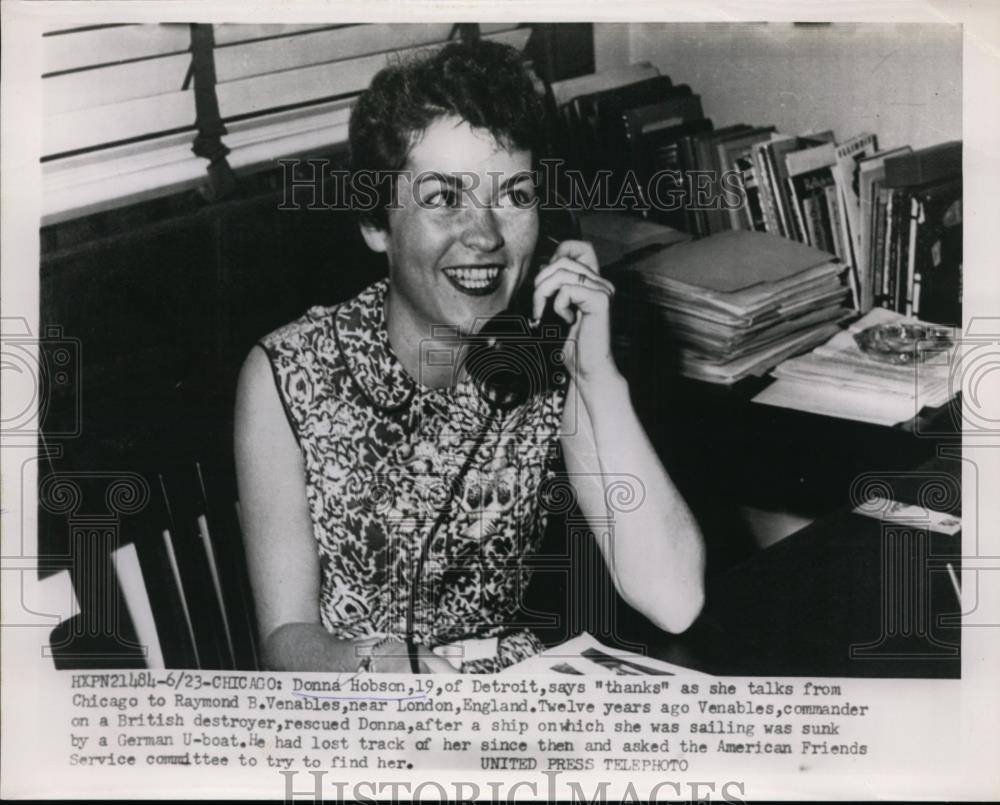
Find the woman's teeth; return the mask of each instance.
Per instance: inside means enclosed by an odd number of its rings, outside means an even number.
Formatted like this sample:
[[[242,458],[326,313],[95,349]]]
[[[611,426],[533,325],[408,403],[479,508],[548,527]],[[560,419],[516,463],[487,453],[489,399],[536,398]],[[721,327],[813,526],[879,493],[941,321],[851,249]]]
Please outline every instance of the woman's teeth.
[[[446,275],[455,282],[466,288],[474,290],[487,288],[494,283],[499,275],[501,269],[496,266],[479,268],[453,268],[445,269]]]

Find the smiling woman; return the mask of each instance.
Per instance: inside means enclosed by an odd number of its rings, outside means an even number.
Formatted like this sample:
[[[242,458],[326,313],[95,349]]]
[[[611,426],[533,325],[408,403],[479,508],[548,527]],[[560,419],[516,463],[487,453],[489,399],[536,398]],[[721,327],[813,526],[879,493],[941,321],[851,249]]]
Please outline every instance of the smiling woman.
[[[616,515],[615,535],[600,540],[603,554],[620,594],[654,622],[674,632],[687,627],[702,604],[701,536],[636,420],[626,385],[610,357],[608,313],[613,287],[601,277],[593,249],[582,241],[563,241],[540,273],[531,271],[539,231],[532,168],[538,152],[542,107],[514,49],[495,43],[451,44],[435,55],[388,68],[377,75],[352,112],[350,134],[352,173],[392,174],[373,206],[361,211],[361,231],[370,248],[386,255],[390,275],[351,300],[332,308],[316,308],[264,338],[246,360],[238,388],[235,444],[243,523],[266,665],[278,670],[497,671],[539,652],[543,646],[518,614],[531,575],[525,559],[536,551],[548,517],[541,501],[561,447],[580,510],[595,523],[609,518],[605,478],[626,470],[641,480],[644,505]],[[463,371],[460,358],[486,320],[505,310],[522,285],[532,290],[535,319],[547,304],[570,325],[563,345],[569,382],[539,389],[517,405],[497,409]]]
[[[531,196],[530,152],[503,150],[488,132],[473,129],[467,122],[452,115],[433,121],[411,151],[406,170],[399,177],[395,209],[390,209],[386,229],[365,226],[362,233],[372,250],[387,253],[391,291],[386,304],[390,340],[404,366],[420,373],[420,379],[434,388],[446,384],[454,373],[452,367],[420,367],[418,353],[435,324],[456,327],[462,334],[472,334],[476,322],[500,313],[528,273],[538,232],[537,209],[511,199],[515,193]],[[462,186],[441,174],[464,177]]]

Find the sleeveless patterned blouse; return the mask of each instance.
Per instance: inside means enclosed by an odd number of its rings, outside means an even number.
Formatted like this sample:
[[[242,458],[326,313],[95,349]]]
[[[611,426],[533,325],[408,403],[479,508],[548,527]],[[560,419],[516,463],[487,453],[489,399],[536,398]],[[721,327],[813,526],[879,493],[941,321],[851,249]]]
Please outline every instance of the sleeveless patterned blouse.
[[[549,462],[557,455],[564,391],[539,395],[495,420],[476,449],[491,410],[468,379],[448,388],[431,389],[411,378],[391,350],[383,317],[388,280],[381,280],[351,300],[331,308],[312,307],[304,316],[266,336],[261,342],[270,359],[278,392],[304,457],[307,496],[321,565],[320,615],[327,632],[344,639],[384,636],[405,637],[408,604],[420,550],[471,450],[476,452],[461,486],[455,488],[449,512],[430,545],[415,606],[415,640],[431,647],[471,638],[499,637],[497,656],[463,661],[462,672],[494,672],[541,651],[543,645],[531,631],[516,626],[518,608],[532,572],[523,560],[537,550],[547,519],[538,494],[550,475]]]

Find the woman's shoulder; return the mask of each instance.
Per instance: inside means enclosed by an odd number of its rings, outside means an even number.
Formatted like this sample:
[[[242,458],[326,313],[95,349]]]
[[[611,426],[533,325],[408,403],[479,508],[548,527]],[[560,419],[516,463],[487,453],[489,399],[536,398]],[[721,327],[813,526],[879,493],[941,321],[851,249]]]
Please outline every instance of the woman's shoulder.
[[[313,306],[297,318],[278,327],[258,340],[268,353],[292,350],[297,346],[303,346],[322,338],[332,331],[333,324],[338,311],[343,303],[331,306]]]
[[[273,330],[257,342],[273,357],[279,355],[295,355],[314,350],[324,354],[331,353],[338,336],[338,329],[342,329],[372,306],[380,290],[380,283],[375,283],[348,300],[329,306],[317,305],[309,308],[301,316]]]

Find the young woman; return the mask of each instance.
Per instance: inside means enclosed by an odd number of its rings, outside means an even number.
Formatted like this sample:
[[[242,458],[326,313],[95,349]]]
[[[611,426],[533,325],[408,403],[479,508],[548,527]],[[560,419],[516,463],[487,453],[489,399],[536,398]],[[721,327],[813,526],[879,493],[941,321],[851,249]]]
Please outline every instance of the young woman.
[[[276,670],[494,672],[542,650],[539,640],[515,620],[530,573],[523,560],[536,549],[547,518],[540,499],[559,448],[580,510],[595,524],[604,558],[622,598],[664,629],[679,633],[693,621],[702,606],[703,546],[697,527],[650,445],[634,413],[627,385],[611,358],[608,315],[613,288],[602,276],[590,244],[564,240],[540,273],[530,271],[539,233],[532,160],[539,152],[541,106],[514,50],[495,43],[451,44],[433,56],[381,71],[353,109],[349,130],[354,183],[376,202],[362,211],[362,233],[369,247],[387,257],[389,275],[350,301],[331,308],[318,308],[264,338],[246,359],[237,393],[235,445],[243,524],[266,666]],[[502,311],[523,283],[533,283],[533,315],[539,318],[547,303],[571,325],[564,348],[569,381],[561,387],[541,388],[511,410],[496,411],[457,361],[486,319]],[[633,504],[613,511],[609,478],[633,478]],[[600,527],[614,515],[611,535]],[[389,174],[393,182],[368,181]]]

